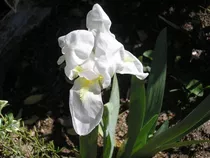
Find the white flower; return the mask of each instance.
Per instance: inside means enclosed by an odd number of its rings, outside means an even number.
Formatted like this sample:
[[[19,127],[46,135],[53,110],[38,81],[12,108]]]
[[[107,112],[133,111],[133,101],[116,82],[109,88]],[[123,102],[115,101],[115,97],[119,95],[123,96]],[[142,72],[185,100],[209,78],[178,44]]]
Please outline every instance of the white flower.
[[[71,81],[77,77],[71,90],[70,91],[69,104],[72,117],[72,120],[75,131],[80,135],[87,135],[98,125],[101,120],[103,112],[103,104],[101,94],[101,90],[107,88],[111,83],[111,79],[115,73],[126,74],[131,74],[136,75],[136,77],[142,80],[146,78],[148,74],[143,72],[143,66],[139,60],[136,57],[126,50],[125,50],[123,45],[115,39],[115,36],[110,32],[111,22],[108,16],[103,10],[99,4],[95,4],[92,10],[87,14],[86,25],[89,30],[79,30],[73,31],[66,35],[59,38],[59,45],[62,49],[63,56],[59,57],[58,64],[60,64],[65,60],[66,64],[65,69],[65,74]]]

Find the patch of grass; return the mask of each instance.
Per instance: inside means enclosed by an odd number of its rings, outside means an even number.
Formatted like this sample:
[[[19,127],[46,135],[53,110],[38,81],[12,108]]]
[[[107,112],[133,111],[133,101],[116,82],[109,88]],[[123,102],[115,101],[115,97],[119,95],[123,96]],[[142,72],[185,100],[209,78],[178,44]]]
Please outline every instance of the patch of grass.
[[[21,121],[20,119],[18,120],[15,119],[12,113],[6,114],[7,115],[2,115],[1,110],[7,105],[7,101],[0,101],[0,156],[9,157],[16,157],[23,158],[32,157],[55,158],[59,158],[58,154],[61,150],[60,149],[55,147],[53,141],[47,142],[44,138],[40,138],[37,131],[36,130],[32,130],[28,131],[27,129]]]

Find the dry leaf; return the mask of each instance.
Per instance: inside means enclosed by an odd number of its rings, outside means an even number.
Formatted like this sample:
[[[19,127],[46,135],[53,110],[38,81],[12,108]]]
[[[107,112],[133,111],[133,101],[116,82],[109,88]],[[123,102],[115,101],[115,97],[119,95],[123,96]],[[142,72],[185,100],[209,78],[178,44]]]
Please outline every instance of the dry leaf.
[[[24,100],[24,105],[30,105],[35,104],[42,100],[44,95],[45,94],[35,94],[37,95],[32,95],[28,97]]]

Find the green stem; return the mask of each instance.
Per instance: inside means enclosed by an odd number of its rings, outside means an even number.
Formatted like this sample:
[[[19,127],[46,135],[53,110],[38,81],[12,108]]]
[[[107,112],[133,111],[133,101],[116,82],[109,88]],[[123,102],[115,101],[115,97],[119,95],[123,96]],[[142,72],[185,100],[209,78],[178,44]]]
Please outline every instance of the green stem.
[[[80,157],[83,158],[96,158],[97,154],[97,146],[98,130],[98,125],[91,133],[86,136],[80,136]]]

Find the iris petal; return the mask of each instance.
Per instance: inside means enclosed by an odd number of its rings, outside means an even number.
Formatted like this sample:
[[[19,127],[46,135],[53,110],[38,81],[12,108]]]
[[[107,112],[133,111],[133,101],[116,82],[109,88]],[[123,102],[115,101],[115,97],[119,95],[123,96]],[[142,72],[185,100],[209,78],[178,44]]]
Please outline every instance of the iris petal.
[[[143,66],[141,62],[133,55],[128,51],[124,50],[122,53],[123,58],[122,59],[121,64],[121,68],[116,71],[117,73],[124,74],[130,74],[134,75],[141,80],[144,80],[148,75],[148,73],[144,73],[143,70]]]
[[[98,71],[103,77],[102,84],[103,88],[107,88],[111,83],[111,79],[120,65],[121,53],[119,52],[124,49],[122,44],[119,42],[112,36],[106,33],[99,33],[97,37],[96,36],[95,53],[96,63],[96,67]]]
[[[99,85],[98,82],[93,83],[89,83],[89,81],[83,78],[78,78],[77,80],[76,78],[74,85],[70,91],[69,104],[73,125],[75,130],[78,135],[86,135],[90,133],[100,122],[102,118],[103,110],[103,104],[101,96],[101,90]]]
[[[88,12],[86,19],[86,25],[89,31],[97,30],[95,31],[99,32],[103,32],[108,33],[113,36],[115,36],[110,32],[111,22],[111,21],[107,14],[106,14],[102,8],[99,4],[95,4],[92,9],[92,10]]]
[[[59,45],[62,49],[62,53],[64,54],[65,58],[66,64],[70,70],[74,69],[77,66],[81,64],[86,60],[88,59],[93,49],[94,45],[94,37],[92,33],[88,31],[84,30],[77,30],[71,32],[65,36],[61,36],[58,40],[59,41]]]

